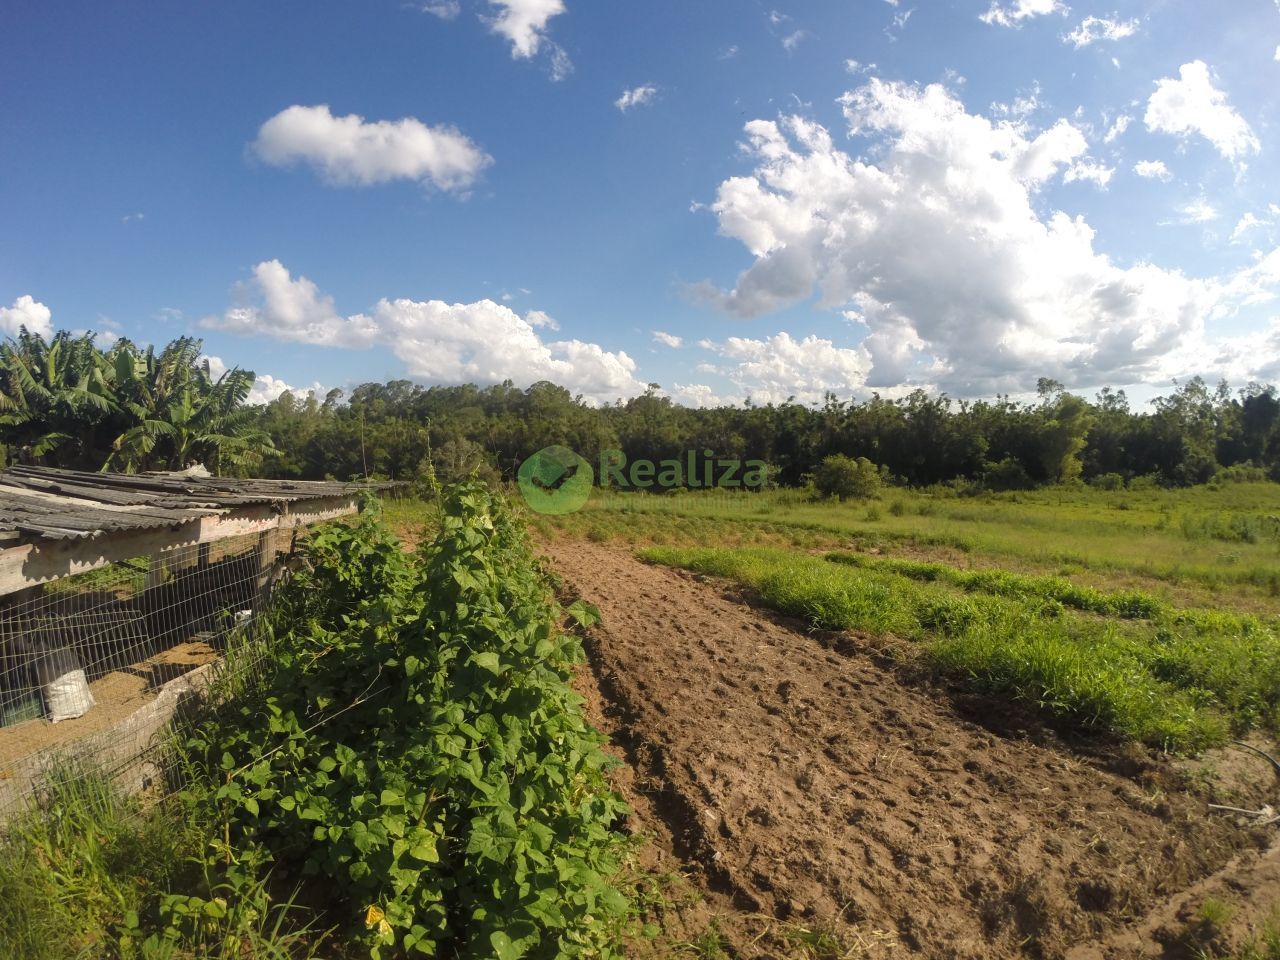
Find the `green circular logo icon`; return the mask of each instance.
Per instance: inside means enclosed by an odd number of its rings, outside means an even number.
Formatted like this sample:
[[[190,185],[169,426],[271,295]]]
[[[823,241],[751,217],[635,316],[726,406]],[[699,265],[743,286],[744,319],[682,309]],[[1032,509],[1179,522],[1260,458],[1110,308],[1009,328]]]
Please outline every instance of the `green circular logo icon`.
[[[518,486],[525,500],[532,509],[538,513],[557,515],[571,513],[581,508],[589,497],[594,480],[594,473],[589,462],[565,446],[553,445],[538,451],[523,462],[518,470]]]

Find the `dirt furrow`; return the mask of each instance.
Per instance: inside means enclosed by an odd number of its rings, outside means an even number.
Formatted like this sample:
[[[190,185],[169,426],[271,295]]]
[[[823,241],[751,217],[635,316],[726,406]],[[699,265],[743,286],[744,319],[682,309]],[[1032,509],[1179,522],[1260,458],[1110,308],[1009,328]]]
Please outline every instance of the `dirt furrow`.
[[[1106,936],[1214,870],[1258,837],[1206,817],[1204,803],[1180,790],[1164,766],[1131,756],[1126,777],[1047,738],[1007,737],[959,712],[948,697],[931,687],[905,682],[899,672],[853,642],[831,650],[806,633],[728,597],[718,587],[681,572],[645,565],[616,547],[561,539],[544,548],[575,593],[599,605],[605,620],[588,639],[615,740],[627,753],[629,788],[669,838],[674,855],[697,871],[714,907],[723,907],[727,932],[740,956],[777,956],[768,939],[752,943],[752,913],[834,927],[846,941],[866,943],[869,954],[962,958],[1061,956],[1073,945]]]

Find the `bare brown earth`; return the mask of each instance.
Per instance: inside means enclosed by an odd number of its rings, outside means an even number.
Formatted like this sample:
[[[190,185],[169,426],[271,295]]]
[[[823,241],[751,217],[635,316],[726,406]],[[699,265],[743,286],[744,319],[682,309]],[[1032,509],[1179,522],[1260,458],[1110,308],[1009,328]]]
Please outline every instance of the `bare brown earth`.
[[[599,605],[605,621],[586,638],[594,675],[584,678],[589,708],[623,760],[616,781],[635,809],[630,827],[651,837],[646,866],[655,874],[684,875],[662,917],[667,934],[653,949],[660,955],[717,955],[707,946],[717,935],[731,957],[906,956],[927,958],[1188,957],[1207,940],[1193,938],[1194,910],[1219,887],[1244,904],[1234,924],[1244,932],[1280,899],[1280,858],[1260,854],[1272,833],[1209,814],[1205,798],[1223,799],[1186,770],[1137,749],[1067,744],[1005,705],[973,700],[938,685],[884,655],[884,644],[865,637],[816,635],[741,602],[741,598],[693,575],[640,563],[620,547],[560,539],[543,547],[571,593]],[[1276,801],[1276,778],[1264,759],[1237,758],[1246,772],[1224,801],[1252,808]],[[825,931],[830,952],[813,949]]]

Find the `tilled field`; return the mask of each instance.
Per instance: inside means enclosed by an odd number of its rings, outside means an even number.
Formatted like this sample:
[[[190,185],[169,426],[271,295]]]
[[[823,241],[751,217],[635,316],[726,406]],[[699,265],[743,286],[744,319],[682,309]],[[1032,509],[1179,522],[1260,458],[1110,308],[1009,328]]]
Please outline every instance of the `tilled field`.
[[[654,869],[680,868],[703,894],[703,903],[670,913],[671,927],[692,946],[702,926],[714,924],[733,956],[754,957],[800,955],[818,931],[829,930],[852,955],[952,958],[1177,956],[1187,890],[1234,881],[1216,870],[1276,877],[1259,851],[1269,837],[1208,814],[1205,798],[1188,792],[1172,767],[1135,750],[1080,752],[1000,704],[976,702],[919,680],[858,637],[820,637],[756,609],[695,576],[640,563],[619,547],[559,539],[544,548],[571,592],[599,605],[605,620],[588,638],[595,679],[587,697],[626,763],[617,778],[636,810],[634,827],[654,836]],[[1274,778],[1265,760],[1256,760],[1256,785],[1237,795],[1242,803],[1275,802]],[[1273,885],[1246,891],[1255,901],[1280,893]]]

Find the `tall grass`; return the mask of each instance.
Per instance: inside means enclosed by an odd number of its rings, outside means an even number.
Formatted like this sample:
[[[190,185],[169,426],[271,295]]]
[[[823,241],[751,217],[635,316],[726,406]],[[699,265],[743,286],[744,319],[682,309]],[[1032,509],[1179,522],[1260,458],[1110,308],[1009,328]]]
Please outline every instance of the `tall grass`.
[[[767,605],[823,628],[898,635],[920,642],[922,654],[942,672],[961,678],[979,690],[1014,697],[1067,726],[1133,737],[1164,748],[1191,750],[1223,741],[1230,733],[1258,724],[1274,725],[1280,705],[1280,638],[1273,627],[1260,619],[1210,611],[1183,611],[1137,602],[1137,597],[1036,593],[1033,578],[968,579],[967,572],[849,565],[777,549],[649,548],[640,552],[643,559],[731,579],[752,587]],[[1103,617],[1072,611],[1061,597],[1111,614]],[[961,592],[956,584],[994,586],[992,592]],[[1141,608],[1152,620],[1121,619]]]
[[[62,765],[50,772],[42,788],[40,806],[0,827],[0,957],[28,960],[70,960],[74,958],[112,958],[146,960],[239,960],[244,957],[278,960],[319,956],[324,937],[312,929],[310,916],[287,899],[276,903],[250,859],[215,849],[218,826],[201,818],[189,792],[170,795],[163,803],[149,805],[121,793],[106,776],[89,767]]]

